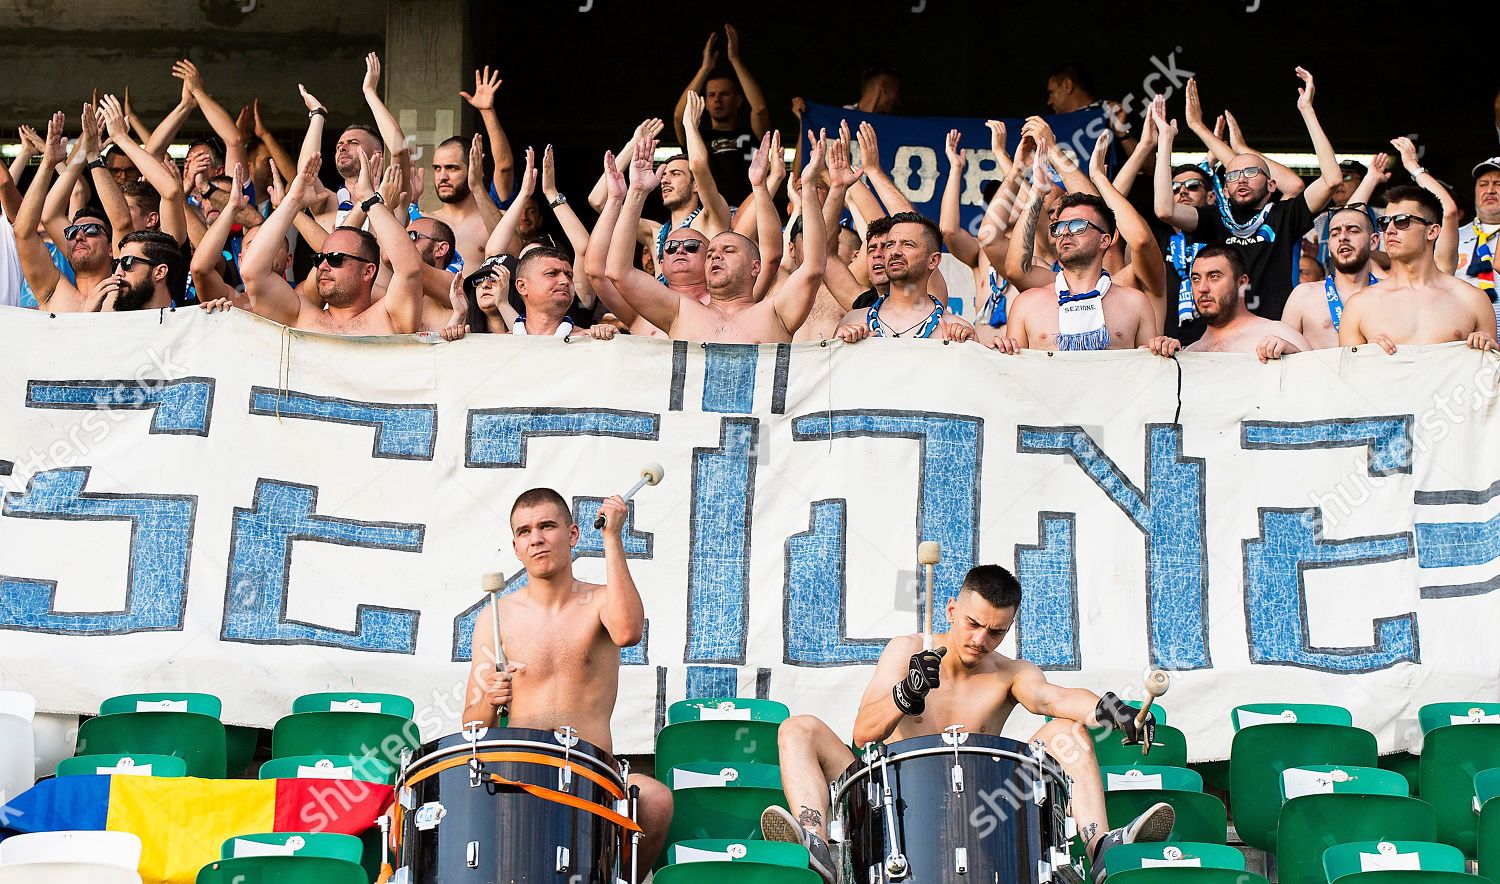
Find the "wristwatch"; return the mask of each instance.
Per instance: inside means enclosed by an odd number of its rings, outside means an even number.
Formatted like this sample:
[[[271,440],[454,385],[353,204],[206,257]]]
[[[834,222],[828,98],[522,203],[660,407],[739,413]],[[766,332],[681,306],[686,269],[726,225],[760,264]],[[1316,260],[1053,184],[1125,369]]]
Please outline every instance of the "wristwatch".
[[[328,113],[327,108],[322,107],[309,110],[309,120],[314,116],[322,116],[326,118]]]
[[[95,159],[87,163],[84,170],[85,172],[89,172],[97,168],[102,168],[106,165],[102,158],[95,158]]]
[[[548,203],[549,207],[554,208],[563,205],[567,203],[567,197],[560,193]]]
[[[360,210],[367,214],[375,204],[384,204],[383,198],[379,192],[376,192],[359,204]]]

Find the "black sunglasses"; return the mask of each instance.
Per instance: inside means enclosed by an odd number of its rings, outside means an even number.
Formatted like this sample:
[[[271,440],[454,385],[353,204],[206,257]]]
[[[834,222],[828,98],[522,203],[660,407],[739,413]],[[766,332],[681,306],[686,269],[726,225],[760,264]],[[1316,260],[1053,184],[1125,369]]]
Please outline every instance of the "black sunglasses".
[[[1200,180],[1186,180],[1188,181],[1173,182],[1171,188],[1174,195],[1184,190],[1191,192],[1197,192],[1205,189],[1205,184]]]
[[[70,242],[76,239],[80,233],[86,236],[93,237],[102,236],[105,231],[104,225],[94,222],[70,225],[64,228],[64,238]]]
[[[312,255],[314,267],[326,261],[329,267],[336,269],[341,268],[347,260],[353,260],[365,263],[373,264],[374,262],[355,255],[338,252],[317,252]]]
[[[127,272],[131,271],[138,266],[155,267],[165,262],[155,261],[141,256],[128,255],[112,259],[111,266],[111,273],[122,269]]]
[[[1066,234],[1076,236],[1080,235],[1090,228],[1097,230],[1103,235],[1108,235],[1108,232],[1098,225],[1084,218],[1073,218],[1075,219],[1060,220],[1050,224],[1049,231],[1052,238],[1059,238]]]
[[[699,252],[704,244],[701,240],[696,240],[689,239],[685,240],[669,240],[664,244],[663,253],[667,255],[673,254],[680,250],[684,251],[688,254],[695,254]]]
[[[1379,215],[1376,219],[1377,228],[1383,230],[1393,225],[1397,230],[1406,230],[1415,222],[1425,225],[1433,225],[1437,223],[1417,214],[1403,213],[1394,215]]]
[[[421,233],[415,230],[408,230],[408,237],[413,243],[423,239],[434,241],[441,241],[435,237]]]

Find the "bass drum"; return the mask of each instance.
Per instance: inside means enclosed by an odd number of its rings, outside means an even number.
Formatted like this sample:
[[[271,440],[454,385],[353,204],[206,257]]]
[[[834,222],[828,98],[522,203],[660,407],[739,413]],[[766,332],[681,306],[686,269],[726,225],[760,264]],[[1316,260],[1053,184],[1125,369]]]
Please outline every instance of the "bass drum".
[[[557,732],[514,728],[477,730],[473,741],[461,732],[425,744],[403,768],[395,786],[398,802],[394,824],[396,869],[393,881],[402,884],[616,884],[622,829],[616,803],[626,792],[620,768],[610,754],[583,741]],[[470,776],[477,762],[480,774]]]
[[[1034,754],[1026,744],[992,735],[948,732],[868,749],[836,783],[835,827],[841,829],[844,884],[952,884],[956,882],[1031,884],[1070,879],[1079,872],[1068,859],[1065,819],[1066,781],[1060,767],[1043,753]]]

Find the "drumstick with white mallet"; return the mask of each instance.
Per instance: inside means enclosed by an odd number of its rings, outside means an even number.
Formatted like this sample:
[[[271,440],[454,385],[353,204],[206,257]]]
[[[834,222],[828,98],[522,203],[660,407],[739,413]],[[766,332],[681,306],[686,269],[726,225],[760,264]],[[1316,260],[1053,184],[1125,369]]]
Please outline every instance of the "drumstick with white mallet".
[[[1166,694],[1170,686],[1170,676],[1165,670],[1153,669],[1146,673],[1143,684],[1146,696],[1136,720],[1137,733],[1139,733],[1144,724],[1154,702],[1157,698]],[[1142,755],[1149,755],[1151,740],[1147,738],[1142,740]]]
[[[923,627],[923,651],[932,650],[933,642],[932,626],[933,622],[933,597],[934,567],[941,561],[941,544],[937,541],[921,541],[918,548],[918,560],[925,570],[925,607]],[[946,647],[939,652],[940,657],[946,653]]]
[[[657,485],[664,476],[664,468],[658,463],[648,463],[642,467],[639,480],[623,495],[623,499],[627,504],[641,488],[648,485],[653,486]],[[605,517],[601,514],[594,520],[594,528],[598,530],[603,529],[605,522]]]
[[[496,671],[502,673],[507,669],[508,661],[501,643],[498,609],[499,593],[505,589],[506,582],[503,573],[486,573],[482,578],[483,588],[490,596],[491,622],[493,634],[493,646]],[[500,706],[497,711],[497,717],[508,717],[508,706]]]

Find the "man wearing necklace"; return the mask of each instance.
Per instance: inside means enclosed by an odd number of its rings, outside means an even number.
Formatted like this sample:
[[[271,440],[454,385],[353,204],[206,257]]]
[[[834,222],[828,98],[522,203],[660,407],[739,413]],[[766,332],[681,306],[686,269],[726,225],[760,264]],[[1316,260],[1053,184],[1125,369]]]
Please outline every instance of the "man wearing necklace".
[[[1201,338],[1183,349],[1177,339],[1165,336],[1153,338],[1146,347],[1159,356],[1171,357],[1181,349],[1192,352],[1254,353],[1262,363],[1311,348],[1306,338],[1285,323],[1257,316],[1246,309],[1244,295],[1251,283],[1237,247],[1225,245],[1207,245],[1200,250],[1193,262],[1190,274],[1197,310],[1207,327]]]
[[[1378,281],[1371,256],[1375,237],[1372,220],[1364,205],[1351,205],[1334,210],[1328,221],[1326,234],[1329,254],[1335,271],[1323,279],[1298,285],[1289,296],[1281,320],[1306,337],[1313,350],[1339,347],[1339,327],[1345,306],[1353,296]]]
[[[1027,289],[1016,298],[1010,312],[1005,337],[991,339],[986,345],[1012,355],[1022,349],[1067,350],[1129,349],[1144,345],[1160,331],[1153,308],[1144,292],[1113,283],[1104,268],[1104,256],[1117,235],[1114,214],[1098,195],[1076,192],[1063,196],[1057,218],[1047,230],[1055,245],[1061,268],[1051,285]],[[1042,200],[1038,194],[1032,200],[1024,223],[1033,229],[1041,216]]]
[[[1312,229],[1315,216],[1329,203],[1335,188],[1342,184],[1342,172],[1330,142],[1319,123],[1313,107],[1314,86],[1312,74],[1299,67],[1295,73],[1303,82],[1297,103],[1317,155],[1321,175],[1296,196],[1281,200],[1269,163],[1257,153],[1240,153],[1228,163],[1224,177],[1225,193],[1217,205],[1192,208],[1165,200],[1159,190],[1169,184],[1158,163],[1156,208],[1159,219],[1188,234],[1190,242],[1239,245],[1252,285],[1245,299],[1249,310],[1272,320],[1280,317],[1298,274],[1298,255],[1304,234]],[[1157,117],[1159,155],[1171,156],[1178,123],[1165,119],[1164,102],[1154,102],[1153,112]]]
[[[929,291],[930,280],[941,261],[941,232],[936,222],[916,212],[900,212],[889,217],[891,223],[885,255],[885,270],[889,283],[888,293],[879,296],[869,308],[852,310],[843,317],[835,334],[848,344],[871,336],[912,339],[933,338],[958,342],[973,339],[973,327],[956,316],[946,314],[946,306]]]

